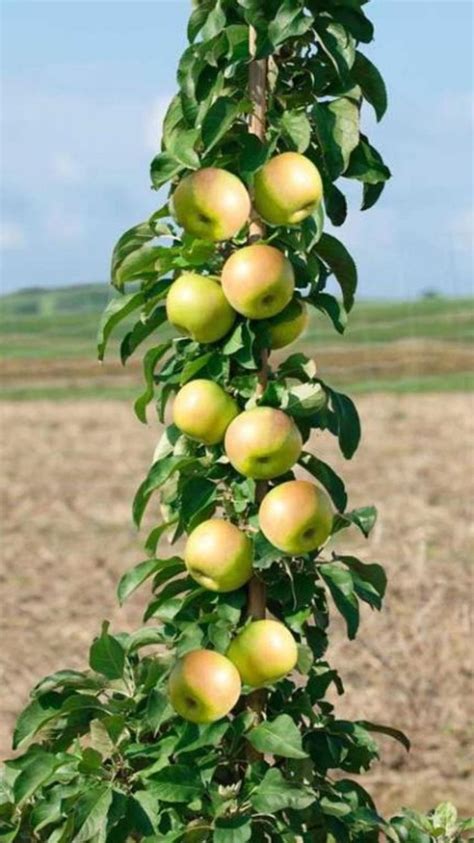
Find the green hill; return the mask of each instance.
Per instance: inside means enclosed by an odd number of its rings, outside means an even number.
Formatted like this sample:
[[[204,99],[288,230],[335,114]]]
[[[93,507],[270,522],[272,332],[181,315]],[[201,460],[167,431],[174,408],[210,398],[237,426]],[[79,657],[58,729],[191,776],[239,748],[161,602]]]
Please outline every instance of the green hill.
[[[53,289],[41,288],[25,288],[13,293],[0,297],[0,318],[19,316],[46,316],[64,313],[92,313],[96,314],[102,310],[110,297],[110,288],[106,283],[94,284],[75,285]]]
[[[313,314],[309,328],[299,347],[317,360],[322,376],[335,383],[357,390],[388,389],[392,391],[468,388],[472,381],[474,321],[474,300],[434,297],[402,302],[359,301],[350,315],[349,324],[344,337],[337,335],[326,317],[318,313]],[[126,373],[117,365],[108,366],[106,371],[95,363],[95,338],[100,314],[113,292],[106,283],[49,289],[31,288],[0,297],[0,353],[2,357],[2,396],[8,398],[109,396],[136,392],[140,387],[133,360]],[[109,360],[116,361],[117,339],[110,346]]]

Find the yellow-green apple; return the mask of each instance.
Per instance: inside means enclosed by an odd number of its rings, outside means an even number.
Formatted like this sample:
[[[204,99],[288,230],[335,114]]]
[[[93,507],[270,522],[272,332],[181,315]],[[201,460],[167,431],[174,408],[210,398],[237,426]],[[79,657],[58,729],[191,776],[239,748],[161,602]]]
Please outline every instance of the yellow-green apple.
[[[235,525],[225,520],[216,518],[204,521],[193,530],[187,540],[184,553],[184,560],[189,574],[204,588],[218,592],[229,592],[240,588],[251,578],[253,566],[253,544],[249,537]]]
[[[243,183],[234,175],[222,169],[209,167],[197,171],[182,179],[173,194],[171,204],[173,213],[178,223],[189,233],[203,240],[215,242],[229,239],[235,236],[248,220],[251,208],[250,197]]]
[[[294,152],[285,152],[272,158],[257,172],[254,182],[254,205],[259,215],[271,225],[296,225],[313,213],[322,200],[323,188],[321,177],[318,168],[304,155]]]
[[[270,619],[251,622],[241,631],[231,643],[227,652],[227,656],[236,667],[244,684],[256,687],[261,687],[279,680],[289,673],[296,665],[298,655],[296,642],[291,633],[282,623]]]
[[[331,534],[333,519],[333,511],[328,495],[313,483],[303,480],[296,480],[283,483],[275,487],[264,497],[259,510],[259,520],[260,528],[268,540],[277,548],[290,555],[297,555],[310,552],[321,546]]]
[[[283,310],[292,298],[294,287],[294,272],[291,263],[281,251],[270,245],[257,243],[236,250],[227,260],[223,268],[221,281],[224,292],[233,309],[248,318],[257,320],[270,318]]]
[[[241,679],[235,666],[226,656],[214,651],[202,649],[189,652],[176,663],[171,672],[168,685],[170,703],[178,714],[188,721],[199,724],[211,723],[224,717],[236,704],[241,692]]]
[[[208,445],[213,445],[222,441],[229,423],[239,414],[238,405],[224,389],[213,381],[205,379],[196,379],[185,384],[176,395],[173,406],[173,422],[184,433],[191,438]]]
[[[295,341],[302,333],[305,329],[308,323],[308,315],[306,305],[299,299],[293,298],[286,308],[270,320],[268,324],[271,345],[271,349],[276,350],[284,347]]]
[[[271,479],[287,472],[299,458],[302,448],[302,437],[293,419],[280,410],[268,407],[256,407],[240,414],[231,423],[227,429],[225,437],[225,451],[233,467],[243,475],[258,480]]]
[[[168,319],[180,333],[200,343],[214,343],[226,335],[234,323],[236,316],[235,312],[231,307],[224,294],[221,285],[213,278],[189,272],[181,275],[171,286],[168,292],[166,303],[167,315]]]

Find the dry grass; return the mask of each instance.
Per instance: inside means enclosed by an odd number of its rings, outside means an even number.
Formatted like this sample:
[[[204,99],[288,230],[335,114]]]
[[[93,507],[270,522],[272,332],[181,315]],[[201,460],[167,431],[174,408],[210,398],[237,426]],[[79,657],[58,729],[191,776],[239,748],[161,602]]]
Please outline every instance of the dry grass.
[[[448,797],[465,813],[472,809],[469,731],[473,694],[470,630],[472,527],[472,399],[466,394],[366,397],[359,401],[365,432],[363,447],[350,464],[337,457],[333,438],[316,437],[314,448],[346,477],[353,505],[377,502],[381,519],[369,544],[353,534],[348,544],[365,558],[385,562],[391,580],[386,609],[381,615],[365,611],[359,639],[348,644],[338,621],[329,657],[345,679],[347,694],[337,702],[339,715],[378,720],[407,730],[414,744],[410,757],[388,741],[383,740],[383,762],[365,779],[386,812],[404,803],[422,809]],[[159,431],[139,426],[128,405],[120,402],[66,402],[59,405],[39,401],[35,403],[3,403],[0,409],[4,446],[3,451],[2,646],[0,679],[3,691],[0,751],[7,755],[12,724],[34,681],[59,667],[83,667],[91,638],[104,616],[117,628],[130,628],[137,623],[146,596],[138,594],[122,611],[117,608],[114,591],[119,574],[140,558],[140,546],[130,522],[130,500],[146,468]]]

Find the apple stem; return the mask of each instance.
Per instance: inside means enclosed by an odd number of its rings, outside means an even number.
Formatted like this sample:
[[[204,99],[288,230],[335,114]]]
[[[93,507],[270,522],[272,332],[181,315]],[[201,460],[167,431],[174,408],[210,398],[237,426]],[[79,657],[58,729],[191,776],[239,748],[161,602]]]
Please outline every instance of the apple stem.
[[[263,142],[265,141],[266,121],[267,59],[254,59],[249,66],[249,97],[252,103],[252,112],[249,119],[249,132],[254,134]],[[247,615],[257,620],[266,618],[266,591],[264,582],[255,575],[248,584]],[[260,719],[265,703],[266,694],[264,689],[258,689],[248,697],[248,708],[254,713],[256,720]],[[261,367],[258,374],[258,383],[257,394],[261,395],[265,390],[268,381],[269,365],[268,361],[269,355],[268,349],[263,349],[261,356]],[[249,244],[264,237],[266,232],[263,222],[254,214],[250,224],[249,235]],[[249,41],[250,55],[254,56],[256,51],[256,30],[250,26],[249,31]],[[267,491],[267,482],[261,481],[257,483],[256,498],[257,502],[261,502]],[[261,757],[249,744],[247,754],[250,761]]]

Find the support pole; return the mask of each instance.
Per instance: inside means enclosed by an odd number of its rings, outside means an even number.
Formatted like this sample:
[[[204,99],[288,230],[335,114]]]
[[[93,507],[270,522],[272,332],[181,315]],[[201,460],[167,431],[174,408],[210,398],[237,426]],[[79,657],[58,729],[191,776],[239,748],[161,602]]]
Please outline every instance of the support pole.
[[[253,106],[249,122],[249,131],[257,136],[263,142],[265,138],[266,116],[267,59],[254,59],[249,65],[249,96]],[[251,580],[248,587],[247,614],[256,620],[265,619],[266,609],[266,601],[265,584],[255,575]],[[259,719],[265,703],[265,692],[262,688],[254,692],[249,698],[248,707]],[[258,391],[261,395],[266,387],[268,376],[268,352],[266,348],[262,353],[260,370],[258,374],[259,385]],[[261,220],[255,217],[250,223],[249,243],[253,243],[265,236],[265,227]],[[249,36],[250,54],[255,56],[256,44],[256,31],[250,26]],[[259,503],[266,494],[267,484],[261,480],[257,485],[256,499]],[[255,758],[260,756],[249,746],[249,759]]]

